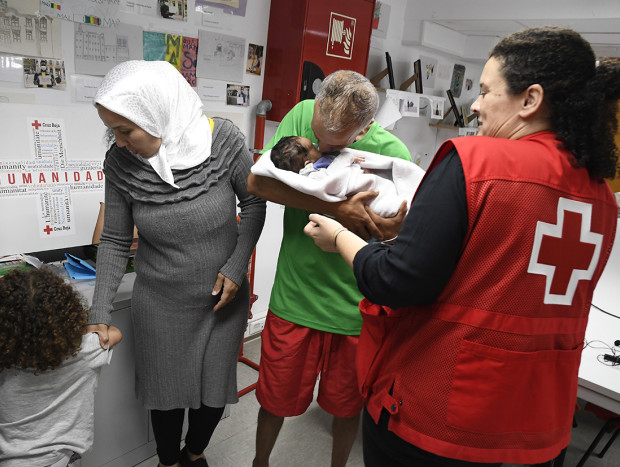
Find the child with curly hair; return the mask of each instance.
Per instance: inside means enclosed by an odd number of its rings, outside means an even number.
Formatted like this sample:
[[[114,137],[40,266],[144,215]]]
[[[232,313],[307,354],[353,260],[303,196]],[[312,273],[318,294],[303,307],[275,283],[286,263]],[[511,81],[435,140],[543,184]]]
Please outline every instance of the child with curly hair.
[[[9,273],[0,279],[0,466],[64,466],[88,450],[93,444],[94,397],[100,368],[109,362],[113,350],[101,348],[97,334],[84,334],[88,317],[88,309],[72,286],[50,270],[43,268]],[[110,348],[123,338],[118,328],[110,327]]]

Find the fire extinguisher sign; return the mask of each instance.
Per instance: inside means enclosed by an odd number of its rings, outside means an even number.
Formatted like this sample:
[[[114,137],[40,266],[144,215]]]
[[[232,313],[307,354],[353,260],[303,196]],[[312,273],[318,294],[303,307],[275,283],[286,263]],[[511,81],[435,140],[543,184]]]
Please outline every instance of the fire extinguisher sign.
[[[327,46],[326,55],[336,57],[352,60],[352,55],[355,33],[356,19],[336,13],[331,12],[330,17],[330,22]]]

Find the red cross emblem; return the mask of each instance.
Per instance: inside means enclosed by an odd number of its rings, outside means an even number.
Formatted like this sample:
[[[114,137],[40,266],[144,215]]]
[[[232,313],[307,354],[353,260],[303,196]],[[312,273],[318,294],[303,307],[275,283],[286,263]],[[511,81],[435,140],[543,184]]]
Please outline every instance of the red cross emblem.
[[[41,125],[42,127],[42,124],[37,121],[39,120],[36,120],[31,124],[37,131]]]
[[[47,226],[42,230],[48,235],[50,235],[50,234],[53,230],[49,225],[45,225]]]
[[[528,273],[546,275],[546,281],[544,303],[548,304],[571,305],[579,280],[591,280],[600,257],[603,235],[591,231],[592,205],[560,197],[558,204],[556,225],[538,221],[536,229],[533,248],[528,269]]]

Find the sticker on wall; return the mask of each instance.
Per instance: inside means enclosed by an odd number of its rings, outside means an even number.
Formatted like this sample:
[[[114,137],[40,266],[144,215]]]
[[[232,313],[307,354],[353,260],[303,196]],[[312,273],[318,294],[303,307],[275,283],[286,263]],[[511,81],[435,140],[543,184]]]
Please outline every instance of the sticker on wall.
[[[352,59],[353,48],[355,33],[356,19],[336,13],[331,12],[330,17],[330,22],[328,35],[326,55],[336,57],[347,59]]]
[[[456,64],[455,63],[451,80],[451,86],[450,88],[454,97],[460,97],[463,86],[466,67],[464,65]]]

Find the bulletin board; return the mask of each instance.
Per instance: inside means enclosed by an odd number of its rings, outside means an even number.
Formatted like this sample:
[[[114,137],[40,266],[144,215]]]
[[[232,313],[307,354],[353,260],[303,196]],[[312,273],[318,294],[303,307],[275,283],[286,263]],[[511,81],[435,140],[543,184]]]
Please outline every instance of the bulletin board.
[[[104,194],[104,183],[102,165],[107,145],[105,141],[105,128],[93,106],[88,104],[66,106],[10,104],[2,104],[0,115],[0,127],[5,137],[0,148],[0,211],[2,218],[0,225],[0,256],[90,244],[95,223]]]

